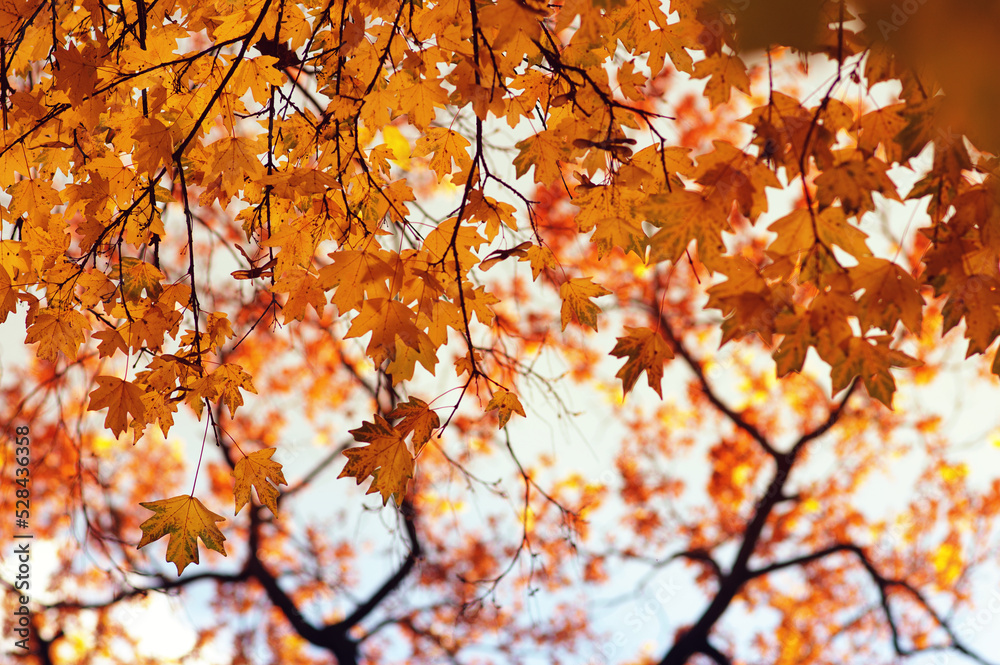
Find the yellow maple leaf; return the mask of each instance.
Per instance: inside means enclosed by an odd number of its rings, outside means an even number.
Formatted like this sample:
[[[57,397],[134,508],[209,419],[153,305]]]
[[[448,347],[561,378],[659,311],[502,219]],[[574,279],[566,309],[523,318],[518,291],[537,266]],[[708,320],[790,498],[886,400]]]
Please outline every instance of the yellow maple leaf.
[[[141,117],[133,121],[132,137],[136,144],[136,149],[133,153],[139,171],[146,174],[154,174],[161,164],[170,164],[172,157],[172,153],[174,148],[172,136],[168,127],[158,120],[154,118]]]
[[[475,189],[470,192],[465,212],[465,217],[485,223],[485,235],[487,240],[492,242],[500,231],[501,225],[505,226],[512,230],[517,231],[517,223],[514,216],[515,210],[514,206],[483,195],[481,191]]]
[[[536,280],[543,270],[553,269],[557,267],[558,263],[551,249],[547,247],[537,245],[533,245],[525,251],[526,256],[520,261],[528,261],[532,271],[533,280]]]
[[[437,108],[443,108],[448,102],[448,94],[437,79],[424,79],[412,76],[409,72],[404,71],[394,76],[391,84],[399,93],[397,104],[401,111],[407,114],[408,119],[419,131],[425,131],[434,119]]]
[[[499,427],[501,430],[508,422],[513,412],[523,417],[526,415],[524,410],[516,394],[504,388],[498,388],[488,403],[485,409],[488,412],[498,409]]]
[[[143,391],[132,383],[112,376],[99,376],[95,379],[99,386],[90,395],[90,401],[88,410],[94,411],[108,408],[108,412],[104,423],[105,427],[111,429],[116,435],[120,435],[128,426],[129,422],[128,414],[141,423],[145,421],[145,410],[142,400]]]
[[[438,361],[435,344],[429,335],[423,332],[419,334],[417,347],[408,346],[400,337],[396,338],[393,358],[385,367],[386,374],[391,378],[393,386],[412,379],[418,363],[433,375]]]
[[[486,239],[478,233],[475,225],[458,222],[456,218],[452,217],[439,224],[437,228],[430,232],[424,240],[423,247],[433,259],[432,263],[442,263],[448,271],[456,269],[454,257],[457,253],[460,268],[463,273],[469,270],[480,261],[473,252],[486,243]],[[454,228],[458,223],[458,229]]]
[[[170,538],[167,547],[166,560],[175,564],[179,576],[189,563],[199,563],[198,538],[208,547],[226,556],[223,543],[225,537],[214,522],[225,522],[225,518],[207,509],[198,499],[188,495],[181,495],[167,499],[151,502],[141,502],[140,505],[156,513],[140,525],[143,535],[137,548],[140,548],[169,534]]]
[[[787,257],[801,263],[804,278],[809,279],[836,266],[832,248],[834,244],[857,258],[872,256],[866,242],[868,235],[849,222],[841,206],[833,206],[813,215],[806,209],[797,209],[772,223],[767,229],[778,235],[766,250],[772,258]]]
[[[344,455],[350,458],[338,478],[355,477],[358,484],[370,476],[374,479],[366,494],[381,492],[384,506],[392,495],[399,502],[406,489],[407,481],[413,475],[414,459],[407,447],[402,433],[391,425],[381,416],[376,414],[374,423],[364,421],[361,427],[350,431],[356,441],[368,443],[370,445],[345,450]]]
[[[584,326],[597,330],[597,316],[600,312],[600,308],[590,300],[604,295],[608,295],[612,292],[597,284],[594,284],[590,278],[573,278],[560,285],[560,296],[563,301],[561,312],[562,329],[564,330],[570,321],[575,321]]]
[[[902,146],[896,140],[897,135],[907,126],[907,119],[901,114],[906,108],[906,104],[900,103],[874,110],[861,116],[858,121],[859,134],[858,139],[858,148],[870,154],[874,154],[877,147],[881,145],[885,151],[887,160],[893,162],[902,160]]]
[[[277,499],[280,493],[277,485],[288,484],[284,478],[281,464],[270,459],[276,450],[275,448],[265,448],[251,453],[237,462],[232,473],[235,479],[234,497],[236,515],[250,500],[251,486],[256,489],[257,496],[261,503],[277,516]]]
[[[93,334],[92,337],[99,340],[98,349],[100,357],[111,357],[115,352],[119,350],[123,353],[128,354],[129,346],[122,335],[118,330],[110,329],[109,330],[101,331]]]

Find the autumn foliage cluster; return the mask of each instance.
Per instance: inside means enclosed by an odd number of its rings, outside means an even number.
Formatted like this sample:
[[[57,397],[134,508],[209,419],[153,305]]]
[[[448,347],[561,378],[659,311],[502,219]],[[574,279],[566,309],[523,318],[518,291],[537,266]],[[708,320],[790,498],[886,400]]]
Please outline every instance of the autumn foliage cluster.
[[[161,593],[206,605],[194,616],[188,657],[214,663],[523,662],[529,654],[553,662],[891,662],[924,652],[984,663],[973,578],[996,554],[1000,482],[979,478],[957,451],[939,396],[950,372],[986,386],[1000,370],[1000,220],[995,25],[993,3],[805,1],[447,0],[125,0],[5,0],[0,3],[0,334],[17,349],[0,380],[5,455],[0,535],[26,529],[52,553],[52,575],[33,589],[30,645],[11,653],[36,663],[158,662],[134,622]],[[669,574],[670,592],[639,614],[604,617],[587,603],[630,580],[637,588]],[[30,429],[31,526],[15,527],[14,428]],[[871,505],[892,458],[910,475],[890,506]],[[19,598],[5,577],[5,602]]]

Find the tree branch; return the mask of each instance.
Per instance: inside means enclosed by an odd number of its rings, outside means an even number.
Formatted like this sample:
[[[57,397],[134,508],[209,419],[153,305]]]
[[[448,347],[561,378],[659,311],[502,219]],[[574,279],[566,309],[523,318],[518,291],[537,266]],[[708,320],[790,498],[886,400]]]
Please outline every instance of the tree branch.
[[[663,310],[657,306],[652,306],[657,315],[659,326],[665,338],[669,341],[676,352],[685,362],[695,375],[703,393],[712,405],[760,445],[767,454],[776,459],[781,455],[759,429],[748,421],[743,415],[734,411],[719,398],[716,394],[708,380],[699,361],[694,358],[675,334]]]
[[[345,632],[368,616],[386,597],[396,589],[409,574],[422,554],[422,550],[417,535],[415,521],[415,508],[409,499],[403,501],[400,509],[410,544],[410,550],[401,566],[370,598],[336,626],[342,626]]]
[[[744,585],[754,577],[748,567],[749,561],[759,541],[765,525],[775,505],[788,499],[784,490],[787,480],[799,454],[807,443],[828,432],[839,419],[854,388],[853,383],[843,398],[819,427],[803,435],[787,453],[778,453],[772,448],[776,463],[775,473],[764,495],[759,499],[753,515],[746,527],[740,549],[729,573],[719,578],[720,586],[715,596],[695,625],[678,639],[661,660],[659,665],[684,665],[694,653],[703,653],[712,629]],[[687,352],[677,341],[661,311],[659,315],[667,335],[682,355]],[[719,408],[739,426],[738,414],[716,404]],[[700,365],[693,361],[687,361],[701,378]],[[749,433],[758,431],[746,422],[748,429],[744,429]]]
[[[892,635],[893,648],[899,656],[910,656],[925,652],[952,649],[983,665],[993,664],[972,651],[959,640],[949,624],[930,604],[922,592],[903,579],[887,578],[880,574],[861,547],[853,543],[839,543],[815,552],[765,566],[749,573],[753,577],[761,577],[780,570],[792,567],[805,566],[838,553],[849,553],[856,556],[878,588],[880,596],[880,605],[884,613]],[[900,642],[899,628],[890,608],[888,590],[892,587],[897,587],[912,595],[937,624],[949,637],[951,644],[937,645],[920,648],[904,648]]]

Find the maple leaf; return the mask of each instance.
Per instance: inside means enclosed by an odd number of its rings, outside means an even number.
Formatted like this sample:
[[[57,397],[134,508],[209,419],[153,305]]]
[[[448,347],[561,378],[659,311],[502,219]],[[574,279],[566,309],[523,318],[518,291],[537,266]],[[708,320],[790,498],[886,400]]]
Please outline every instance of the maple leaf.
[[[92,337],[99,340],[98,350],[101,357],[110,357],[114,355],[117,350],[127,354],[129,350],[129,345],[118,330],[109,329],[92,334]]]
[[[710,101],[712,108],[729,101],[731,92],[733,87],[748,95],[750,94],[750,80],[747,74],[746,66],[739,57],[719,53],[695,63],[693,72],[694,78],[708,78],[706,85],[705,94]]]
[[[558,264],[552,251],[549,247],[533,245],[527,249],[525,258],[521,259],[523,261],[528,261],[532,271],[533,280],[537,280],[538,277],[543,271],[556,268]]]
[[[831,248],[836,245],[857,258],[871,256],[871,252],[867,246],[865,233],[848,222],[842,208],[835,206],[813,214],[809,210],[798,209],[772,223],[767,229],[778,235],[767,249],[767,254],[775,258],[788,257],[803,264],[803,277],[810,279],[821,273],[838,266]]]
[[[264,144],[258,139],[243,137],[224,137],[204,147],[210,158],[210,163],[207,178],[213,175],[221,174],[223,187],[229,194],[234,194],[244,187],[245,179],[254,180],[259,178],[265,174],[265,169],[257,155],[263,150]]]
[[[643,198],[640,192],[616,186],[587,187],[573,202],[581,209],[577,217],[577,223],[581,232],[587,232],[596,228],[591,239],[597,246],[599,260],[614,247],[618,247],[624,251],[633,253],[644,259],[647,236],[642,228],[642,221],[636,213],[636,206]]]
[[[10,313],[16,312],[17,300],[17,295],[18,291],[13,287],[11,278],[6,269],[0,266],[0,323],[4,322]]]
[[[453,217],[444,221],[428,234],[423,243],[423,248],[432,258],[431,263],[443,263],[448,271],[456,270],[454,255],[458,256],[459,269],[462,273],[466,272],[480,261],[473,252],[481,246],[486,243],[486,239],[478,233],[477,227],[466,224],[461,224],[457,218]]]
[[[559,162],[568,159],[568,148],[564,137],[552,130],[544,130],[533,136],[518,142],[515,147],[520,151],[514,159],[517,177],[523,176],[533,166],[535,173],[534,178],[536,183],[546,183],[556,182],[561,178],[562,172]]]
[[[809,349],[816,341],[809,324],[809,320],[802,318],[801,313],[784,312],[776,318],[776,328],[784,332],[784,337],[772,355],[776,364],[776,374],[779,378],[794,372],[801,372]]]
[[[169,333],[175,334],[181,317],[181,312],[175,311],[164,312],[160,306],[156,305],[148,308],[142,315],[135,318],[122,326],[119,330],[132,348],[137,350],[143,348],[154,351],[159,350],[164,340],[164,336]],[[129,313],[134,317],[140,312],[143,305],[137,304]]]
[[[698,243],[699,258],[712,267],[725,250],[721,235],[723,231],[731,229],[727,218],[728,212],[715,197],[706,199],[701,193],[687,190],[649,197],[644,207],[648,220],[661,228],[649,239],[651,263],[666,260],[677,263],[693,239]]]
[[[142,400],[143,391],[133,383],[112,376],[98,376],[95,380],[99,386],[91,394],[88,410],[95,411],[108,407],[108,412],[103,426],[112,430],[116,435],[120,435],[129,425],[129,414],[134,419],[140,422],[145,421],[145,410]]]
[[[626,395],[631,391],[642,372],[646,372],[649,386],[662,398],[661,388],[664,363],[675,356],[659,332],[648,328],[625,327],[627,335],[619,338],[610,355],[620,358],[629,357],[625,364],[616,375],[623,382],[623,391]]]
[[[413,431],[412,445],[417,453],[429,439],[434,429],[440,428],[440,421],[438,415],[430,408],[428,404],[417,398],[411,397],[407,402],[398,404],[389,415],[390,418],[403,418],[395,427],[404,438]]]
[[[516,394],[501,387],[495,391],[484,410],[488,412],[498,409],[498,425],[499,429],[503,429],[514,412],[523,417],[526,415],[523,407]]]
[[[885,107],[868,113],[861,116],[858,121],[859,134],[858,143],[858,148],[872,154],[880,144],[885,151],[887,159],[891,162],[899,162],[902,158],[902,146],[895,141],[896,136],[906,127],[906,120],[899,114],[906,109],[906,104],[901,103]]]
[[[227,314],[223,312],[216,312],[209,316],[207,324],[207,335],[210,345],[214,347],[220,347],[229,339],[233,337],[233,331]]]
[[[321,230],[318,220],[303,216],[302,218],[284,223],[280,229],[260,244],[265,247],[280,247],[281,251],[277,254],[277,264],[274,270],[276,275],[280,275],[293,267],[306,266],[314,254]]]
[[[515,232],[518,227],[514,214],[515,210],[514,206],[483,195],[480,190],[472,190],[469,195],[465,213],[465,217],[486,223],[485,234],[487,241],[493,241],[499,232],[502,225]]]
[[[964,316],[966,324],[965,336],[969,341],[966,358],[975,353],[984,353],[1000,333],[1000,293],[992,280],[970,280],[971,288],[952,293],[942,310],[942,333],[946,333],[957,324]],[[984,288],[983,283],[989,285]]]
[[[852,157],[843,161],[835,167],[827,170],[816,178],[817,196],[821,209],[830,205],[838,198],[844,210],[849,214],[876,210],[872,195],[875,191],[890,199],[899,200],[895,185],[887,175],[888,165],[873,156],[862,160]]]
[[[390,376],[394,386],[402,382],[412,379],[418,362],[429,372],[433,375],[438,361],[435,343],[428,334],[421,332],[418,337],[418,344],[416,348],[408,346],[397,336],[396,340],[394,354],[391,360],[385,367],[386,374]]]
[[[333,263],[322,268],[319,275],[319,286],[325,290],[337,286],[330,300],[341,314],[360,307],[366,298],[386,298],[389,294],[385,281],[393,275],[392,269],[378,253],[365,251],[345,250],[328,254]]]
[[[78,294],[81,304],[85,307],[93,307],[99,302],[109,302],[114,296],[118,286],[101,271],[92,269],[80,274],[76,284],[79,289]]]
[[[809,327],[816,339],[816,349],[820,357],[832,365],[840,360],[842,347],[855,336],[850,320],[856,309],[856,302],[852,294],[849,279],[844,274],[835,274],[830,280],[828,287],[816,295],[808,306],[806,315]]]
[[[253,385],[251,376],[239,365],[234,363],[225,363],[211,374],[211,381],[219,392],[223,401],[229,409],[230,415],[233,415],[238,407],[244,404],[241,389],[257,395],[257,392]]]
[[[262,105],[267,103],[270,97],[270,86],[281,88],[284,82],[284,76],[280,70],[279,58],[273,55],[280,54],[285,60],[294,59],[294,53],[289,51],[285,45],[278,43],[269,48],[263,40],[256,45],[262,54],[266,50],[274,52],[254,58],[245,58],[239,64],[232,81],[233,85],[240,90],[249,90],[257,102]]]
[[[137,548],[140,548],[165,536],[170,535],[166,555],[166,560],[175,564],[179,576],[190,563],[199,563],[199,552],[198,541],[199,537],[205,546],[226,556],[224,545],[225,537],[215,523],[225,521],[225,518],[209,510],[197,499],[189,495],[180,495],[168,499],[139,503],[155,514],[140,525],[143,534]]]
[[[581,325],[592,328],[596,331],[598,326],[597,319],[601,309],[590,299],[611,294],[611,292],[598,284],[594,284],[590,278],[572,278],[563,283],[560,288],[560,296],[563,302],[561,310],[562,327],[564,331],[569,322],[575,321]]]
[[[136,144],[136,149],[133,153],[137,160],[138,170],[152,175],[159,167],[161,163],[165,164],[170,163],[173,150],[173,141],[170,129],[158,119],[142,117],[135,120],[133,126],[132,137]]]
[[[721,273],[727,275],[729,280],[708,288],[709,299],[705,306],[720,309],[726,318],[722,325],[723,336],[721,344],[755,331],[767,345],[771,343],[777,313],[790,307],[793,288],[785,282],[780,282],[772,287],[758,269],[744,257],[732,258],[727,257],[717,269]]]
[[[137,302],[144,292],[151,299],[158,299],[163,290],[161,283],[164,278],[162,271],[148,263],[127,257],[120,260],[120,264],[112,272],[111,280],[121,279],[121,291],[129,299]]]
[[[780,182],[771,170],[759,160],[723,141],[713,141],[714,152],[699,157],[697,169],[694,174],[696,181],[706,187],[708,196],[718,199],[723,210],[728,210],[732,202],[736,202],[741,213],[752,221],[768,210],[766,188],[781,188]]]
[[[25,344],[39,343],[37,354],[39,358],[55,360],[60,351],[71,361],[76,361],[79,347],[84,341],[84,330],[90,330],[90,323],[79,311],[67,308],[46,308],[38,313],[33,323],[26,330]]]
[[[429,128],[417,142],[413,157],[422,157],[433,154],[429,166],[441,179],[453,173],[452,161],[459,172],[468,170],[472,164],[472,160],[468,153],[470,142],[459,134],[448,128]]]
[[[143,406],[145,410],[145,422],[134,420],[132,425],[136,440],[140,437],[146,424],[157,423],[164,437],[168,435],[174,423],[173,416],[177,411],[177,402],[166,398],[161,393],[154,391],[147,391],[142,394]]]
[[[858,265],[849,269],[849,275],[855,288],[861,288],[865,290],[858,302],[861,307],[859,319],[864,328],[877,327],[891,334],[900,319],[912,333],[919,334],[923,317],[924,300],[920,293],[916,280],[898,266],[890,261],[872,257],[860,257]]]
[[[266,448],[251,453],[245,456],[237,462],[232,472],[235,482],[234,494],[235,504],[235,514],[239,514],[241,509],[250,502],[251,486],[255,489],[260,502],[270,510],[276,517],[278,508],[277,501],[280,491],[276,485],[288,484],[284,478],[281,464],[270,459],[276,450],[275,448]]]
[[[547,5],[529,0],[500,0],[495,4],[486,5],[480,12],[482,23],[497,31],[493,40],[498,47],[508,43],[516,37],[518,32],[522,32],[530,39],[538,39],[541,32],[539,21],[545,17]]]
[[[895,382],[889,371],[891,367],[914,367],[920,365],[920,361],[890,347],[891,336],[878,336],[871,338],[850,338],[845,356],[832,364],[831,378],[833,382],[832,391],[835,393],[847,387],[854,378],[858,377],[862,379],[869,394],[887,407],[892,409],[892,398],[896,388]]]
[[[419,351],[421,332],[415,324],[416,316],[412,310],[399,301],[378,298],[364,301],[361,313],[355,318],[344,338],[359,337],[370,332],[371,336],[366,352],[378,366],[386,359],[395,357],[395,340],[397,336],[409,347]]]
[[[474,356],[471,351],[464,356],[455,359],[454,363],[456,371],[456,376],[460,377],[467,373],[472,375],[476,363],[482,360],[482,352],[476,351]]]
[[[448,95],[438,79],[434,78],[422,79],[404,71],[392,77],[392,85],[399,93],[397,104],[402,112],[407,114],[410,123],[422,131],[427,129],[433,120],[437,109],[445,106],[448,101]]]
[[[337,478],[354,477],[359,485],[368,477],[372,477],[372,483],[366,494],[381,492],[384,506],[392,496],[399,503],[405,493],[408,479],[412,477],[414,469],[414,458],[406,446],[403,433],[393,427],[381,416],[376,414],[374,423],[365,421],[361,427],[350,431],[356,441],[368,443],[367,446],[351,448],[344,451],[349,460]]]
[[[303,268],[296,266],[282,274],[280,279],[270,288],[276,293],[288,293],[288,298],[282,308],[283,320],[286,324],[295,320],[302,321],[307,315],[307,305],[311,305],[317,313],[321,312],[326,304],[326,295],[317,277]]]

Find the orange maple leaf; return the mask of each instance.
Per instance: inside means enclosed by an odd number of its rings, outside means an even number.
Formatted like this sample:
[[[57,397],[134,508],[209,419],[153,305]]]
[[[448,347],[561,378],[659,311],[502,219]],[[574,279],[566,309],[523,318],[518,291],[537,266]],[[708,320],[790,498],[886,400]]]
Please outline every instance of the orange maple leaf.
[[[573,278],[563,283],[560,288],[560,296],[563,301],[561,312],[562,329],[564,330],[570,321],[575,321],[581,325],[592,328],[596,331],[598,326],[597,317],[601,309],[590,299],[611,294],[611,292],[598,284],[594,284],[590,278]]]
[[[705,96],[709,98],[712,108],[729,101],[731,92],[733,87],[748,95],[750,94],[750,81],[745,64],[739,57],[718,53],[695,63],[693,73],[694,78],[708,78],[705,90]]]
[[[60,351],[71,361],[75,361],[79,347],[84,341],[84,329],[90,329],[90,322],[78,311],[65,308],[47,308],[39,312],[31,326],[26,330],[25,344],[39,343],[37,354],[39,358],[55,360]]]
[[[411,397],[407,402],[398,404],[394,410],[389,414],[391,418],[402,418],[402,422],[397,423],[396,428],[404,437],[413,432],[412,444],[416,452],[429,440],[433,430],[441,426],[438,415],[430,408],[428,404],[417,398]]]
[[[234,496],[235,502],[235,514],[239,513],[243,506],[249,503],[251,494],[251,486],[256,490],[257,496],[261,503],[277,516],[277,499],[280,493],[277,485],[288,484],[284,478],[281,464],[270,459],[276,450],[275,448],[267,448],[250,453],[238,461],[235,466],[232,473],[235,480]]]
[[[104,422],[105,427],[111,429],[116,435],[120,435],[128,426],[130,414],[133,419],[143,423],[145,419],[145,410],[142,400],[143,391],[132,383],[112,376],[99,376],[95,379],[99,386],[90,395],[90,401],[88,409],[92,411],[108,408],[108,413]]]
[[[344,338],[358,337],[370,332],[372,336],[365,352],[372,358],[377,366],[387,358],[395,358],[395,340],[397,336],[409,347],[419,350],[421,332],[414,323],[416,316],[413,311],[400,301],[377,298],[365,301],[361,313],[355,318]]]
[[[391,425],[381,416],[376,414],[374,423],[364,421],[361,427],[350,431],[356,441],[368,443],[370,445],[345,450],[344,454],[349,460],[338,477],[355,477],[358,484],[370,476],[373,480],[366,494],[381,492],[384,506],[391,497],[395,497],[398,504],[405,492],[408,479],[414,474],[414,458],[406,446],[403,434]]]
[[[17,290],[13,288],[12,280],[6,269],[0,266],[0,323],[4,322],[10,313],[16,312],[17,300]]]
[[[251,376],[239,365],[234,363],[225,363],[211,374],[211,379],[215,387],[219,390],[221,398],[228,408],[231,415],[235,413],[236,409],[244,404],[243,397],[240,391],[244,390],[253,394],[258,394],[253,385]]]
[[[661,386],[663,374],[664,363],[675,355],[658,331],[647,328],[626,327],[627,336],[618,338],[611,355],[618,357],[628,357],[626,363],[615,375],[622,380],[624,394],[629,394],[643,371],[647,373],[648,384],[662,398]]]
[[[504,388],[498,388],[484,409],[488,412],[498,409],[499,427],[501,430],[508,422],[512,414],[515,413],[525,418],[525,411],[516,394]]]
[[[894,330],[897,322],[901,320],[910,331],[920,335],[923,316],[924,299],[919,292],[919,286],[914,278],[893,262],[873,257],[860,257],[858,265],[849,269],[852,286],[864,290],[858,301],[860,308],[860,321],[864,327],[877,327],[891,334]]]
[[[179,576],[189,563],[199,563],[198,539],[200,538],[207,547],[226,556],[224,545],[225,537],[214,523],[225,521],[225,518],[209,510],[197,499],[192,496],[182,495],[167,499],[151,502],[142,502],[140,505],[156,513],[140,525],[143,535],[138,545],[138,549],[166,535],[170,536],[167,549],[166,560],[175,564]]]

